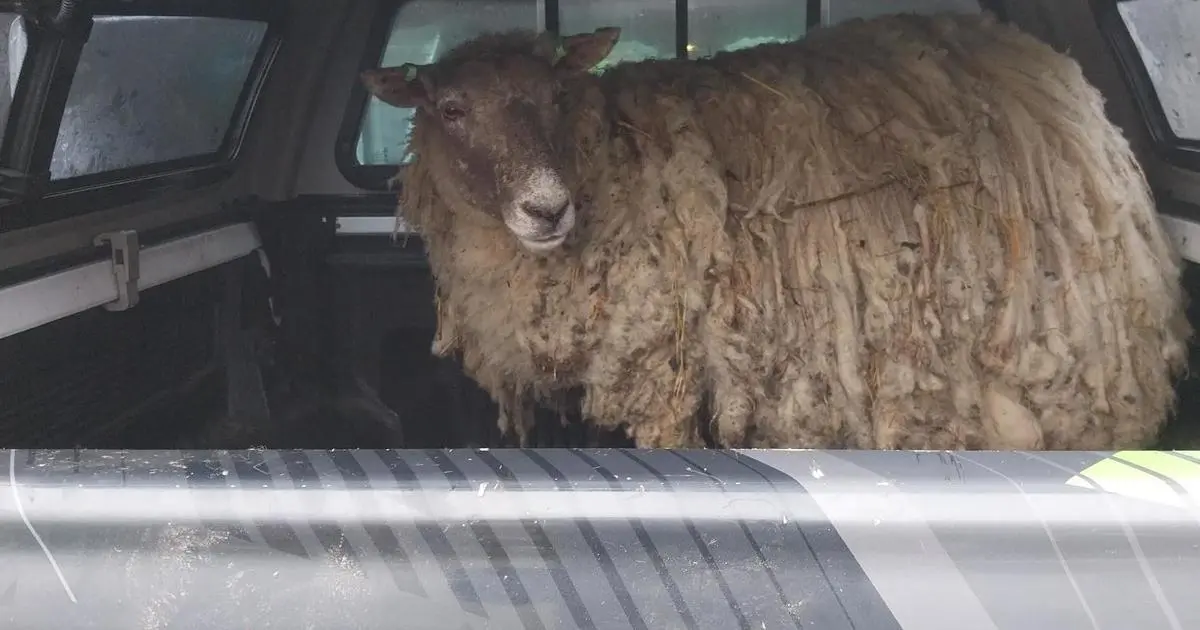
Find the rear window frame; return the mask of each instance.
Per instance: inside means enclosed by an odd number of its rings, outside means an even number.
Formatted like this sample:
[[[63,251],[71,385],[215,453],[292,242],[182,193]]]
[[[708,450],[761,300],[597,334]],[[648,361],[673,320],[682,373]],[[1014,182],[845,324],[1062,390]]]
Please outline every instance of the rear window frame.
[[[215,184],[231,176],[239,158],[259,98],[283,39],[284,6],[276,2],[240,2],[236,0],[173,0],[169,2],[150,0],[99,0],[79,7],[91,16],[131,16],[199,18],[222,18],[265,23],[263,35],[237,99],[229,125],[217,150],[208,153],[55,180],[49,180],[49,170],[71,83],[62,84],[63,74],[73,80],[79,61],[70,69],[55,68],[53,78],[26,76],[34,55],[32,41],[23,66],[19,93],[37,88],[37,81],[52,81],[46,90],[62,93],[63,103],[39,113],[41,124],[34,134],[32,152],[35,163],[30,166],[37,184],[30,194],[11,200],[0,200],[0,233],[95,213],[162,193],[191,190]],[[6,137],[17,132],[13,113],[19,108],[15,100],[6,124]],[[61,45],[77,55],[85,43],[67,39]],[[6,151],[5,159],[13,157]]]
[[[352,83],[335,141],[334,160],[338,170],[348,183],[367,192],[399,192],[400,186],[395,179],[406,168],[407,164],[360,164],[357,158],[357,145],[371,97],[357,77]],[[357,72],[377,68],[390,38],[395,16],[408,0],[381,0],[377,3]],[[832,0],[795,0],[805,4],[808,33],[823,24],[827,15],[827,3]],[[559,31],[559,0],[541,0],[545,29],[551,32]],[[1004,0],[975,0],[981,10],[989,12],[1002,22],[1009,22]],[[687,55],[681,43],[687,40],[687,23],[676,21],[677,57]],[[686,16],[688,12],[688,0],[675,0],[676,14]],[[727,0],[734,3],[738,0]]]
[[[1192,171],[1200,171],[1200,138],[1194,139],[1178,136],[1171,125],[1148,69],[1118,8],[1122,2],[1135,2],[1139,0],[1091,0],[1090,4],[1099,28],[1110,49],[1150,136],[1153,152],[1167,164]]]
[[[351,86],[334,146],[334,160],[338,170],[349,183],[368,192],[399,192],[400,184],[388,184],[407,167],[403,164],[360,164],[357,158],[357,145],[370,97],[362,83],[356,79]],[[394,18],[408,0],[381,0],[377,5],[371,26],[366,38],[364,51],[359,61],[357,72],[378,67],[391,34]],[[823,6],[828,0],[795,0],[805,3],[808,33],[819,26],[824,15]],[[558,0],[541,0],[546,31],[558,32],[560,12]],[[680,43],[687,40],[686,22],[676,21],[677,56],[686,55],[686,51]],[[675,0],[676,15],[687,15],[688,0]],[[739,0],[727,0],[733,4]]]
[[[357,76],[363,71],[378,67],[391,33],[395,16],[408,0],[381,0],[377,4],[365,42],[365,47],[359,61],[337,134],[334,151],[335,164],[342,176],[352,185],[368,191],[385,192],[390,189],[388,181],[403,169],[403,165],[359,164],[357,157],[357,144],[371,96]]]

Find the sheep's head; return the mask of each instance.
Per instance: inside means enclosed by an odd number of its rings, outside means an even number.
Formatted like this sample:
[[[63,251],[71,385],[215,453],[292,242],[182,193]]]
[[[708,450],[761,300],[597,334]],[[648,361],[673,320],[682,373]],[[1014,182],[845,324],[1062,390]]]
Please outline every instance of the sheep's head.
[[[574,226],[576,209],[561,168],[560,148],[555,141],[563,116],[558,103],[565,80],[589,71],[609,54],[621,33],[618,28],[601,28],[594,32],[564,37],[519,32],[483,35],[452,50],[436,63],[425,65],[407,64],[364,71],[361,78],[369,92],[390,105],[417,109],[414,123],[427,138],[438,143],[438,152],[446,158],[437,186],[454,191],[472,205],[502,221],[528,251],[545,252],[560,247]]]

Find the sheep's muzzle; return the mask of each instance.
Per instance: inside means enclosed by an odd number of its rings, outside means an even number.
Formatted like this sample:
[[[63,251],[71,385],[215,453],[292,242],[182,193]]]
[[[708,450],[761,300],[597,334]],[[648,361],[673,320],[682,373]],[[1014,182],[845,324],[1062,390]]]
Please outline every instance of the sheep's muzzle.
[[[534,170],[514,196],[512,203],[504,209],[503,218],[506,227],[513,233],[524,248],[535,253],[548,252],[561,246],[575,225],[576,210],[568,189],[556,172],[547,168],[539,168]]]

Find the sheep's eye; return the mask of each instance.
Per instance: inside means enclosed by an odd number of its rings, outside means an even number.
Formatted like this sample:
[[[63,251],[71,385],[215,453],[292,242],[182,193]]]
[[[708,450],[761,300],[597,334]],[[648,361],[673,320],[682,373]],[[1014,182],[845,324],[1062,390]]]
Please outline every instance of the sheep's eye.
[[[444,105],[441,109],[441,114],[444,120],[451,122],[461,119],[465,114],[464,110],[460,107],[456,105]]]

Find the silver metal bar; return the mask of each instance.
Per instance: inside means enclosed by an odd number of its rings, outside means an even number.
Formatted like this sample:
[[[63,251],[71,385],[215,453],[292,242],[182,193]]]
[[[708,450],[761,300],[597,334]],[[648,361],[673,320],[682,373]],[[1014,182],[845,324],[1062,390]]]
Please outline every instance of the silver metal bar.
[[[117,286],[117,273],[112,258],[83,265],[0,289],[0,338],[8,337],[93,308],[118,301],[122,296]],[[141,291],[248,255],[261,247],[261,241],[254,224],[243,222],[180,238],[140,250],[138,264],[137,290]]]

